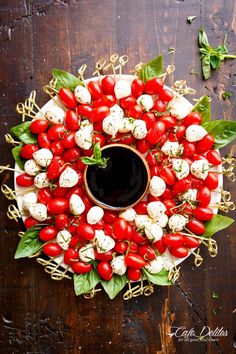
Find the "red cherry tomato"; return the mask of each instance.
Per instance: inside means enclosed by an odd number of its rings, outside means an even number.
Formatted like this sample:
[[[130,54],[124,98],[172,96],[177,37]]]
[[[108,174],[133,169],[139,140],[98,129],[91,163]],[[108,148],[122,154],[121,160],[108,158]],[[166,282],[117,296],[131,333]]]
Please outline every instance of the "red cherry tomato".
[[[58,256],[62,253],[62,249],[57,243],[51,242],[53,243],[48,243],[43,246],[42,249],[45,254],[50,257],[54,257]]]
[[[216,173],[212,172],[208,172],[208,176],[207,177],[204,181],[204,185],[208,187],[211,190],[215,190],[218,186],[219,181],[218,180],[218,175]]]
[[[143,257],[136,253],[130,252],[125,256],[125,262],[128,267],[139,269],[139,268],[143,268],[146,264],[146,262]]]
[[[67,149],[73,148],[76,147],[75,137],[75,133],[76,132],[73,131],[69,132],[69,133],[64,136],[66,137],[64,137],[62,142],[64,147]]]
[[[134,235],[133,236],[133,241],[138,244],[145,244],[147,241],[147,239],[143,231],[139,230],[140,231],[135,231]]]
[[[150,143],[145,140],[147,139],[139,139],[136,143],[136,147],[139,152],[143,154],[147,152],[150,146]]]
[[[86,166],[81,160],[77,160],[76,163],[76,167],[77,171],[83,172]]]
[[[24,220],[25,227],[28,229],[34,226],[39,222],[32,217],[30,216],[28,217]]]
[[[213,216],[213,212],[211,208],[207,207],[196,207],[196,208],[193,213],[196,218],[200,220],[207,221],[211,220]]]
[[[90,272],[92,269],[92,265],[87,263],[81,262],[83,261],[79,261],[77,262],[72,262],[72,265],[71,266],[74,272],[78,274],[84,274]]]
[[[208,134],[206,135],[205,135],[203,139],[202,139],[196,143],[197,152],[200,154],[204,153],[211,149],[213,147],[215,139],[214,138],[214,137]]]
[[[35,119],[35,121],[34,119],[30,125],[30,131],[35,134],[39,134],[45,132],[47,130],[48,126],[48,122],[44,119]]]
[[[141,119],[145,121],[147,129],[148,130],[155,124],[157,120],[155,114],[151,112],[147,112],[142,115]]]
[[[110,108],[111,107],[116,104],[116,97],[113,95],[103,95],[102,97],[97,100],[93,102],[93,107],[106,106]]]
[[[58,140],[63,139],[64,135],[65,137],[66,130],[64,126],[62,125],[57,124],[57,125],[52,126],[48,131],[48,135],[49,139],[54,140]]]
[[[93,100],[96,100],[102,97],[103,93],[102,85],[97,81],[93,81],[93,80],[88,83],[87,87],[90,93]]]
[[[65,250],[64,255],[64,263],[68,265],[72,265],[75,261],[76,260],[78,260],[79,256],[78,251],[72,248],[68,248],[68,250]]]
[[[58,231],[56,227],[51,225],[47,226],[40,230],[39,234],[39,238],[43,241],[46,242],[53,239],[57,236]]]
[[[173,184],[173,189],[172,191],[175,196],[181,193],[183,193],[187,191],[190,187],[191,186],[191,182],[189,178],[184,178],[184,179],[176,181],[174,185]]]
[[[61,174],[63,166],[61,162],[59,161],[52,161],[49,166],[47,170],[47,172],[46,174],[48,179],[53,179],[57,178]]]
[[[172,188],[167,186],[166,187],[166,188],[164,192],[161,197],[163,199],[172,199],[173,197]]]
[[[53,188],[52,194],[53,198],[64,198],[68,189],[69,188],[61,187],[60,187],[58,182],[54,184],[56,184],[56,186],[54,190]]]
[[[132,106],[136,105],[137,102],[135,97],[133,96],[126,96],[128,97],[121,98],[119,102],[120,106],[124,109],[126,110],[131,108]]]
[[[164,133],[165,133],[165,124],[162,122],[158,121],[153,127],[149,129],[147,134],[146,139],[147,141],[154,145],[158,143],[162,138]]]
[[[176,205],[174,200],[172,199],[165,199],[164,201],[163,199],[163,204],[165,205],[167,210],[165,212],[167,216],[169,216],[173,215],[173,210],[172,210]]]
[[[186,247],[182,246],[181,247],[175,248],[170,248],[170,250],[169,250],[171,254],[172,255],[177,258],[183,258],[187,256],[188,254],[188,249]]]
[[[174,184],[176,180],[175,174],[173,170],[169,167],[167,166],[163,166],[159,171],[159,176],[164,180],[167,185],[174,185]]]
[[[68,215],[61,213],[63,214],[58,214],[55,219],[55,226],[58,230],[62,230],[65,229],[69,222],[69,220]]]
[[[200,179],[191,174],[189,174],[188,177],[189,181],[190,179],[191,184],[191,188],[196,189],[197,189],[203,184],[203,180]]]
[[[53,215],[60,214],[66,211],[67,210],[69,205],[67,200],[63,198],[54,198],[49,201],[47,206],[48,210],[49,213]]]
[[[90,118],[91,122],[95,123],[96,122],[103,121],[104,118],[109,115],[110,111],[109,107],[105,106],[101,106],[93,108],[91,114],[90,113]]]
[[[183,235],[179,233],[174,233],[176,234],[168,234],[164,235],[163,239],[166,246],[170,247],[177,248],[183,245],[184,241],[184,237]]]
[[[192,112],[190,113],[186,116],[182,122],[183,125],[187,127],[191,125],[200,125],[202,121],[202,119],[201,115],[197,112]]]
[[[94,134],[93,137],[93,142],[94,144],[99,143],[100,143],[100,147],[103,147],[104,146],[106,142],[105,137],[101,134]]]
[[[33,154],[37,151],[39,150],[38,146],[34,144],[27,144],[22,147],[20,151],[20,155],[25,159],[33,159]]]
[[[111,265],[106,261],[103,261],[99,263],[97,267],[98,272],[101,278],[107,281],[111,280],[113,272]]]
[[[57,141],[53,141],[50,146],[51,152],[52,150],[53,155],[59,156],[62,155],[65,149],[63,145],[62,141],[58,140]]]
[[[145,244],[144,245],[140,245],[138,248],[138,252],[140,256],[141,255],[144,259],[144,260],[149,261],[154,260],[156,257],[156,253],[154,249],[151,245]]]
[[[185,138],[182,142],[184,151],[183,152],[185,156],[189,156],[189,157],[194,155],[196,152],[196,144],[191,142],[188,142]]]
[[[162,90],[164,85],[164,81],[162,79],[158,78],[155,78],[148,80],[145,85],[145,92],[151,95],[155,94],[159,94]]]
[[[113,225],[113,232],[114,238],[118,240],[122,240],[126,239],[127,229],[127,221],[122,218],[120,218],[116,220]]]
[[[190,236],[185,236],[184,241],[184,245],[188,248],[195,248],[199,247],[200,243],[201,243],[200,240],[194,237]]]
[[[182,142],[183,139],[185,135],[186,129],[186,127],[181,125],[182,126],[177,126],[175,130],[176,130],[175,133],[176,139],[177,137],[178,142]]]
[[[158,99],[155,101],[154,102],[152,109],[152,110],[157,112],[160,113],[164,113],[166,111],[166,107],[167,107],[166,103],[159,99]]]
[[[221,157],[218,151],[214,150],[209,150],[206,155],[207,160],[212,164],[215,166],[219,165],[223,162],[222,161]]]
[[[127,110],[127,116],[132,118],[137,119],[141,117],[143,112],[142,109],[142,107],[138,104],[136,104],[132,106]]]
[[[106,223],[111,224],[115,222],[118,218],[118,214],[114,212],[108,211],[104,211],[104,214],[103,218],[105,222]]]
[[[145,86],[142,80],[137,78],[132,81],[131,86],[132,95],[137,98],[141,95],[144,91]]]
[[[84,223],[80,223],[77,229],[77,231],[80,237],[81,237],[86,240],[92,240],[94,238],[95,234],[95,232],[93,228],[90,224]]]
[[[192,232],[197,235],[202,235],[205,231],[205,227],[203,223],[199,220],[195,220],[197,219],[193,220],[192,220],[186,225],[188,229]]]
[[[70,109],[74,109],[76,107],[78,103],[75,97],[75,96],[71,90],[67,88],[60,88],[58,95],[59,95],[61,101],[65,106],[66,107]]]
[[[81,104],[83,105],[79,105],[77,108],[77,113],[81,116],[86,118],[90,118],[91,113],[92,111],[92,107],[90,105],[86,104]]]
[[[102,84],[103,91],[106,95],[107,94],[113,95],[114,94],[115,80],[112,76],[105,76],[102,80],[101,84]]]
[[[24,187],[28,187],[34,185],[34,177],[32,176],[27,175],[29,174],[24,173],[19,175],[16,178],[16,182],[18,186]]]
[[[117,241],[114,248],[114,252],[115,250],[116,252],[121,254],[126,252],[127,248],[128,248],[128,244],[124,241]]]
[[[134,208],[137,214],[147,214],[147,204],[149,204],[145,201],[140,201],[139,204],[138,202]]]
[[[71,162],[69,163],[76,161],[80,156],[80,149],[76,147],[69,149],[64,152],[62,158],[63,156],[64,161],[67,162]]]
[[[166,251],[166,246],[164,242],[163,238],[153,243],[153,245],[161,255],[162,254]]]
[[[146,160],[150,166],[153,166],[158,164],[160,157],[160,155],[158,151],[156,150],[152,150],[154,151],[149,151],[146,157]]]
[[[205,186],[201,186],[198,190],[197,195],[197,200],[199,204],[199,206],[204,207],[208,206],[210,204],[211,198],[211,193],[209,189]]]
[[[47,205],[48,203],[52,198],[52,194],[49,188],[41,188],[43,189],[39,189],[37,195],[38,202],[43,204]]]
[[[142,269],[128,268],[127,273],[127,277],[128,275],[129,280],[134,281],[138,281],[140,278],[142,273],[141,270]]]
[[[75,131],[79,129],[80,125],[80,120],[78,115],[75,111],[71,110],[68,110],[66,113],[65,120],[65,124],[68,130]]]
[[[176,118],[169,115],[165,116],[160,117],[159,121],[163,122],[165,125],[165,129],[167,130],[176,126],[177,125],[177,121]]]
[[[128,223],[127,224],[126,236],[125,239],[129,241],[132,241],[135,231],[133,227]]]
[[[51,143],[51,142],[49,138],[47,133],[43,132],[44,133],[40,133],[38,136],[38,143],[41,148],[46,148],[50,149]]]
[[[160,91],[158,95],[161,100],[166,102],[170,102],[174,97],[174,95],[170,89],[164,89]]]
[[[113,254],[114,250],[113,249],[105,253],[101,253],[97,252],[96,248],[94,251],[95,255],[95,259],[97,260],[106,261],[108,262],[112,260],[113,258]]]

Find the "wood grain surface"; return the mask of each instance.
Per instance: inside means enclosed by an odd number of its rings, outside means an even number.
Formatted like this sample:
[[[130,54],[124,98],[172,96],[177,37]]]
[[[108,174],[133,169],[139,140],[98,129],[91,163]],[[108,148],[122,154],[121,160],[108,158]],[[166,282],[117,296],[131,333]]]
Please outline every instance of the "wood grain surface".
[[[109,55],[115,52],[129,55],[129,62],[126,69],[126,74],[140,61],[144,62],[163,52],[166,65],[175,61],[176,69],[173,79],[187,79],[189,86],[197,89],[197,97],[207,94],[212,98],[213,118],[235,119],[236,61],[228,61],[222,64],[220,71],[213,73],[209,81],[204,81],[197,75],[190,75],[190,69],[200,72],[197,36],[199,27],[204,27],[212,44],[220,44],[227,32],[229,50],[236,52],[236,4],[234,0],[76,0],[72,1],[60,0],[0,0],[0,43],[1,164],[13,163],[9,147],[5,142],[4,136],[12,126],[20,122],[15,110],[16,103],[25,99],[33,88],[37,90],[37,101],[42,105],[47,99],[41,88],[50,78],[50,68],[57,67],[76,73],[79,66],[84,63],[88,64],[86,78],[90,76],[98,59],[102,57],[108,59]],[[141,297],[124,302],[121,295],[111,302],[102,291],[93,300],[86,300],[82,297],[75,298],[72,281],[53,282],[40,265],[30,259],[14,260],[14,254],[18,241],[17,233],[24,225],[9,220],[6,215],[7,201],[1,197],[0,217],[1,283],[0,353],[4,354],[33,353],[58,354],[65,353],[100,354],[104,353],[121,354],[155,354],[161,347],[158,326],[160,322],[162,306],[165,298],[169,297],[171,308],[176,314],[175,326],[184,326],[188,331],[192,328],[199,334],[203,326],[208,326],[212,329],[224,327],[229,335],[210,342],[199,341],[191,342],[174,340],[178,354],[221,353],[234,354],[236,326],[233,311],[236,306],[235,264],[236,260],[236,225],[218,234],[219,256],[211,259],[206,249],[202,249],[204,264],[199,268],[193,268],[193,259],[189,258],[182,266],[180,285],[167,288],[155,287],[155,293],[149,297]],[[236,201],[235,185],[225,180],[225,189],[230,191]],[[230,90],[234,96],[224,102],[220,97],[224,90]],[[1,181],[12,185],[12,174],[1,174]],[[235,152],[236,145],[229,145],[222,153]],[[185,22],[189,15],[197,16],[191,25]],[[224,307],[215,316],[211,311],[218,306]],[[212,290],[219,294],[219,300],[211,298]],[[175,54],[168,54],[170,46],[175,48]]]

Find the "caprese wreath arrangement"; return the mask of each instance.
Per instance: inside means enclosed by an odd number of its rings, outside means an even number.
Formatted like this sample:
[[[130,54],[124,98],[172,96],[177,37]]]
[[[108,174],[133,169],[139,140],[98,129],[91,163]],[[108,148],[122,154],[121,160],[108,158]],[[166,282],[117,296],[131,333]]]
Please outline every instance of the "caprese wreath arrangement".
[[[36,104],[34,90],[24,103],[18,104],[17,110],[22,116],[22,123],[12,128],[6,136],[6,141],[14,145],[12,153],[16,163],[15,168],[1,166],[2,170],[13,170],[15,178],[15,191],[3,184],[2,191],[8,199],[17,201],[18,207],[11,204],[8,209],[8,217],[17,221],[22,217],[27,231],[20,234],[21,238],[14,258],[36,257],[53,279],[73,278],[76,295],[95,296],[99,282],[112,300],[128,283],[125,299],[141,294],[150,295],[153,291],[153,285],[171,285],[179,276],[178,264],[193,253],[196,266],[201,264],[200,245],[206,245],[211,256],[217,255],[217,244],[212,235],[234,223],[232,218],[217,214],[218,209],[225,211],[235,208],[230,199],[230,193],[223,190],[222,175],[233,178],[234,158],[221,156],[218,150],[236,139],[236,122],[224,120],[211,120],[210,100],[208,96],[202,97],[193,105],[182,96],[193,91],[187,87],[185,80],[176,82],[171,88],[165,85],[165,79],[173,70],[173,66],[168,66],[163,74],[162,55],[146,64],[136,65],[135,75],[122,75],[121,70],[127,60],[126,56],[113,55],[108,63],[100,60],[96,65],[95,78],[83,80],[84,64],[79,71],[79,77],[58,69],[52,69],[53,80],[43,88],[52,98],[41,108]],[[112,75],[106,72],[111,69]]]

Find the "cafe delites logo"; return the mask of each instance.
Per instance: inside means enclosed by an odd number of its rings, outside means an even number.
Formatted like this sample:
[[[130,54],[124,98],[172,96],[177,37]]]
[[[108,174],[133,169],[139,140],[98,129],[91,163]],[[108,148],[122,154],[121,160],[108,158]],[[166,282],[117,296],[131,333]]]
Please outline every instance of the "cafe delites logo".
[[[172,332],[167,334],[170,336],[176,338],[178,342],[182,342],[187,341],[185,342],[204,341],[210,341],[214,342],[215,341],[219,341],[219,338],[228,336],[228,331],[222,327],[217,327],[213,329],[212,329],[208,326],[203,326],[201,330],[197,333],[194,328],[188,329],[184,326],[172,326],[171,329]]]

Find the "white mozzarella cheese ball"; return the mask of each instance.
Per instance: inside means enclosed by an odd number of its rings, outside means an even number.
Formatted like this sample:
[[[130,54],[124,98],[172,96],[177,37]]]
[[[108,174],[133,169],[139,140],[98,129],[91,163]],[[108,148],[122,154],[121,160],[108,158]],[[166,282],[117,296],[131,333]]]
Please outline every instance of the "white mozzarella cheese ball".
[[[78,175],[76,171],[70,167],[67,167],[61,174],[59,180],[59,186],[61,187],[70,188],[74,186],[78,183],[78,179],[79,181]]]
[[[156,201],[148,203],[147,207],[147,211],[149,216],[154,219],[156,219],[163,215],[165,213],[166,209],[165,205],[161,202],[159,201]]]
[[[207,160],[195,160],[191,165],[190,170],[191,168],[191,173],[196,177],[200,179],[201,179],[205,180],[208,174],[209,169],[209,165]]]
[[[127,133],[131,131],[132,131],[133,127],[134,119],[132,118],[123,118],[120,122],[119,128],[119,132],[122,133]]]
[[[188,126],[186,130],[186,140],[190,141],[188,142],[193,142],[200,141],[207,133],[207,132],[204,127],[203,127],[199,125],[193,125],[195,124]]]
[[[163,235],[163,231],[161,227],[156,223],[154,223],[152,224],[146,225],[144,231],[146,236],[150,241],[155,242],[161,239]]]
[[[70,212],[74,215],[80,215],[84,212],[85,208],[85,206],[81,198],[81,197],[76,194],[72,194],[69,201],[69,206]]]
[[[164,154],[171,157],[175,157],[181,155],[183,152],[183,145],[176,142],[166,141],[162,147],[161,150]]]
[[[38,165],[43,166],[41,167],[46,167],[51,163],[53,156],[52,151],[46,148],[41,148],[43,149],[40,149],[33,154],[34,159]]]
[[[125,274],[127,269],[127,267],[125,263],[124,257],[123,255],[119,255],[121,256],[114,257],[112,261],[111,262],[111,266],[113,270],[113,274],[114,273],[121,276]]]
[[[136,215],[135,220],[134,219],[136,228],[142,228],[151,223],[151,220],[148,215]]]
[[[119,217],[124,219],[129,222],[131,222],[135,220],[136,216],[137,215],[135,210],[132,208],[130,208],[126,210],[119,215]]]
[[[173,159],[172,163],[172,167],[175,174],[178,180],[180,180],[187,177],[188,176],[190,171],[189,166],[189,165],[185,160],[181,159]]]
[[[75,141],[78,146],[82,149],[87,150],[91,148],[93,142],[92,139],[92,132],[90,127],[86,128],[85,128],[78,130],[75,134]]]
[[[146,137],[147,133],[146,123],[143,120],[139,119],[135,119],[134,123],[133,124],[132,132],[133,136],[137,139],[144,139]]]
[[[162,214],[162,216],[161,216],[157,219],[155,221],[161,228],[165,228],[167,226],[168,222],[168,216],[166,214]]]
[[[125,80],[124,80],[121,79],[116,82],[114,90],[116,98],[119,99],[126,97],[131,95],[131,83]]]
[[[169,219],[169,220],[168,224],[170,229],[174,232],[180,231],[183,230],[183,229],[188,221],[183,215],[179,214],[173,214]]]
[[[117,104],[116,104],[111,107],[110,108],[110,115],[119,120],[122,120],[124,117],[124,112],[122,108]]]
[[[65,111],[60,107],[56,105],[46,110],[45,115],[46,120],[50,122],[50,123],[55,125],[58,124],[63,124],[64,122],[65,115]]]
[[[81,130],[85,129],[91,132],[92,134],[93,130],[93,124],[87,119],[85,119],[81,121],[80,125],[80,129],[83,129]]]
[[[37,196],[35,192],[31,192],[24,194],[24,195],[22,199],[22,204],[24,209],[28,210],[30,206],[31,206],[37,203]]]
[[[158,256],[156,258],[148,263],[147,264],[145,267],[145,268],[148,272],[152,274],[156,274],[160,272],[162,270],[163,266],[163,262],[162,257]]]
[[[24,165],[24,170],[28,175],[32,176],[36,176],[36,175],[41,169],[41,165],[40,167],[34,159],[30,159],[26,161]]]
[[[115,243],[114,239],[107,235],[106,236],[103,230],[95,230],[95,237],[94,242],[97,247],[98,254],[99,253],[105,253],[111,250],[115,247]]]
[[[107,134],[112,136],[113,138],[119,130],[120,122],[120,120],[116,118],[111,115],[107,115],[109,116],[105,117],[102,123],[103,131]]]
[[[37,174],[34,179],[34,184],[37,188],[41,189],[49,186],[50,184],[50,182],[46,175],[46,172],[42,172],[38,174]]]
[[[157,176],[153,176],[150,181],[149,192],[152,196],[157,197],[161,196],[164,192],[166,188],[166,184],[165,181],[161,178]]]
[[[79,257],[81,261],[86,262],[86,263],[92,261],[90,260],[95,260],[95,255],[93,245],[90,243],[87,244],[79,249]]]
[[[97,206],[94,206],[88,211],[87,216],[87,222],[90,224],[95,224],[99,222],[103,217],[104,215],[104,211],[101,207]]]
[[[38,221],[45,221],[47,218],[47,208],[44,204],[40,203],[36,203],[36,204],[30,206],[29,208],[29,212],[32,217]]]
[[[192,104],[188,101],[183,99],[182,96],[176,95],[173,100],[172,100],[168,106],[169,110],[169,112],[179,120],[180,120],[186,117],[192,110]]]
[[[180,200],[184,200],[194,202],[197,200],[197,196],[198,190],[196,189],[190,189],[181,195],[179,197]]]
[[[137,103],[142,106],[145,111],[150,111],[150,110],[153,106],[154,103],[153,100],[152,96],[147,94],[144,94],[138,97],[140,98],[137,99]]]
[[[90,104],[91,102],[91,95],[88,89],[80,85],[79,85],[75,88],[74,93],[75,96],[77,101],[81,104]]]
[[[57,242],[63,250],[67,250],[69,248],[69,244],[71,240],[72,236],[70,232],[66,230],[62,230],[60,231],[59,231],[56,237],[56,240]]]

